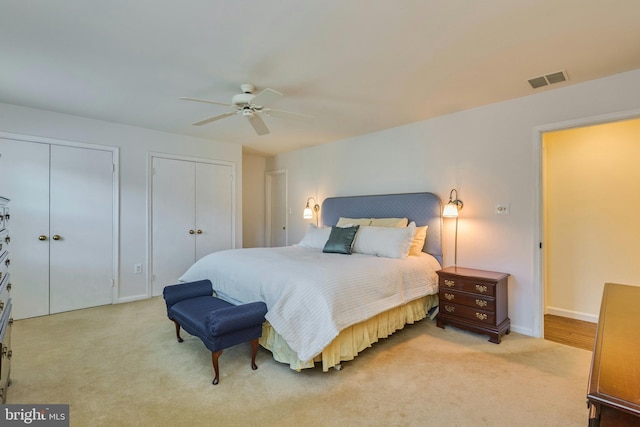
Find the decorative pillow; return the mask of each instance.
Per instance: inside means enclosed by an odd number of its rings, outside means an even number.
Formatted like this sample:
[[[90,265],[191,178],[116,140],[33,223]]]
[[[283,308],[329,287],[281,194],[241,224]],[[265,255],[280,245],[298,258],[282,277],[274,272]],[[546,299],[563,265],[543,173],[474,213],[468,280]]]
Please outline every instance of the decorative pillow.
[[[370,226],[383,227],[402,228],[407,227],[408,223],[408,218],[372,218],[371,221]]]
[[[355,225],[365,226],[369,226],[371,222],[371,218],[360,218],[356,219],[354,218],[350,218],[340,217],[336,225],[336,227],[349,227]]]
[[[413,241],[409,250],[409,256],[420,255],[424,247],[426,236],[428,226],[423,226],[419,227],[416,227],[416,232]]]
[[[326,243],[329,237],[331,231],[331,227],[322,227],[320,228],[313,224],[309,224],[308,230],[302,240],[300,241],[299,246],[316,249],[322,249]]]
[[[400,228],[378,227],[361,227],[357,234],[356,238],[353,245],[353,252],[383,257],[405,259],[408,255],[409,249],[413,241],[416,230],[415,222],[411,222],[408,227]]]
[[[323,252],[328,253],[351,254],[354,238],[360,226],[358,224],[351,227],[332,227],[328,240],[324,246]]]

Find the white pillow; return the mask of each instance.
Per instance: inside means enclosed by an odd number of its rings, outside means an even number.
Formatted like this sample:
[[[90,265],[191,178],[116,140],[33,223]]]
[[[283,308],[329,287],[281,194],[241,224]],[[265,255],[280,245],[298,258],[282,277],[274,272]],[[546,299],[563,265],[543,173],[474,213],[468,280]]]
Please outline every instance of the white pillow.
[[[325,245],[330,235],[331,231],[331,227],[320,227],[320,228],[313,224],[309,224],[308,230],[302,240],[300,241],[299,246],[316,249],[322,249]]]
[[[407,227],[401,228],[378,227],[368,226],[361,226],[356,235],[353,245],[353,252],[383,257],[403,259],[407,258],[409,250],[414,238],[416,230],[415,222],[411,222]]]

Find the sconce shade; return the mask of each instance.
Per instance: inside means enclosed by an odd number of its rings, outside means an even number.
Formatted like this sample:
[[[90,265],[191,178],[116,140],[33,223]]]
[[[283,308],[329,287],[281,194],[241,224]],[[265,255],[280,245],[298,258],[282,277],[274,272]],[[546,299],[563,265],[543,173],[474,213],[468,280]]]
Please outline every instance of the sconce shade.
[[[443,212],[443,217],[454,218],[458,218],[459,214],[459,210],[463,209],[463,202],[457,198],[457,189],[452,189],[450,193],[449,200],[445,206]],[[455,197],[454,195],[455,192]]]
[[[443,217],[457,218],[458,216],[458,207],[455,203],[451,202],[450,202],[445,205],[443,212]]]
[[[307,205],[303,212],[303,218],[306,219],[311,219],[313,218],[313,214],[311,208]]]
[[[306,219],[311,219],[313,218],[313,214],[314,212],[318,212],[320,208],[313,197],[311,197],[307,199],[306,206],[304,209],[303,214],[303,218]],[[313,208],[310,204],[311,200],[313,200]]]

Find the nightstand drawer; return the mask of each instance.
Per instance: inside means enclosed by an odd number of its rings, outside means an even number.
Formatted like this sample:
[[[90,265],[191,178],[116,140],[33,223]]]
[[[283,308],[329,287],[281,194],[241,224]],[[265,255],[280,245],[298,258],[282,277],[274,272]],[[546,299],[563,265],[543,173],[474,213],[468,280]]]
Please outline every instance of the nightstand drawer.
[[[495,313],[477,309],[470,307],[454,304],[444,303],[442,305],[441,312],[445,315],[452,315],[459,319],[464,319],[475,322],[484,323],[491,325],[495,325]]]
[[[455,289],[475,294],[485,295],[493,297],[495,296],[495,283],[488,282],[467,278],[463,278],[451,276],[441,276],[439,280],[439,289]]]
[[[495,299],[490,297],[476,294],[471,294],[464,292],[460,292],[453,290],[445,289],[441,289],[439,293],[440,300],[451,303],[464,305],[475,308],[494,312],[496,307]]]

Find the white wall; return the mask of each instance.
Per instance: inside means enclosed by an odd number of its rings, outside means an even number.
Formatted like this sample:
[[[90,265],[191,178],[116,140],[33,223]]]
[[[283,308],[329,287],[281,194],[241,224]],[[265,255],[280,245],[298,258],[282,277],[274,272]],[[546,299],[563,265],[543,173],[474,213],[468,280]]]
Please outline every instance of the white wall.
[[[134,275],[134,264],[141,263],[147,273],[147,155],[150,151],[228,161],[236,163],[236,247],[242,247],[242,149],[240,145],[215,142],[208,140],[160,132],[147,129],[128,126],[0,103],[0,131],[56,139],[120,147],[120,267],[118,297],[122,301],[144,298],[148,297],[147,274]]]
[[[436,192],[446,203],[451,188],[456,188],[465,205],[460,214],[458,248],[458,265],[510,273],[509,288],[509,313],[514,331],[530,335],[537,334],[538,310],[541,305],[537,269],[539,234],[540,133],[538,128],[550,127],[554,124],[617,112],[634,110],[640,108],[640,69],[623,74],[543,92],[522,98],[465,111],[367,135],[279,155],[268,162],[267,170],[287,169],[289,173],[289,200],[294,212],[301,211],[308,196],[316,196],[321,200],[329,196],[425,191]],[[290,217],[290,242],[302,239],[307,222],[299,214]],[[452,220],[445,219],[445,265],[453,265]],[[495,206],[499,203],[510,203],[510,215],[495,216]]]

